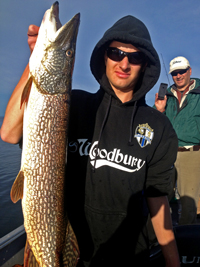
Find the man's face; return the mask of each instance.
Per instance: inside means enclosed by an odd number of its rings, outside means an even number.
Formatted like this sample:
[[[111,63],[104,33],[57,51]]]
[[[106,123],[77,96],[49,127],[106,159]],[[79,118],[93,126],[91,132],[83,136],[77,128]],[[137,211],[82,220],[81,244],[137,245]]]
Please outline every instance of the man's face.
[[[178,90],[181,91],[185,90],[188,85],[189,85],[190,81],[191,72],[191,68],[190,68],[183,74],[179,74],[178,72],[182,70],[179,70],[173,71],[172,75],[173,80]],[[173,76],[175,73],[176,75],[177,76]]]
[[[128,93],[132,95],[133,93],[134,88],[139,78],[140,74],[142,70],[142,64],[137,65],[135,64],[131,64],[129,61],[127,56],[126,56],[120,61],[115,61],[111,59],[107,56],[107,52],[105,54],[106,74],[109,81],[113,89],[116,94],[117,95],[125,93]],[[113,41],[110,45],[110,47],[114,47],[119,49],[125,52],[137,52],[140,50],[130,44],[127,44],[116,41]]]

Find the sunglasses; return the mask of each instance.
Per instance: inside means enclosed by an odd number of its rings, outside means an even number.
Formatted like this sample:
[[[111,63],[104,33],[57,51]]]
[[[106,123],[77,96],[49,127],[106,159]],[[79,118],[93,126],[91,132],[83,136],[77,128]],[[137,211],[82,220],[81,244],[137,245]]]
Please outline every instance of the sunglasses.
[[[140,64],[144,62],[146,57],[142,52],[125,52],[117,48],[113,47],[108,47],[107,50],[107,54],[108,58],[109,58],[114,61],[119,62],[126,56],[128,57],[128,60],[130,64],[136,64],[136,65]]]
[[[171,72],[171,74],[173,77],[178,75],[179,73],[181,75],[187,72],[189,68],[181,70],[178,71],[175,71]]]

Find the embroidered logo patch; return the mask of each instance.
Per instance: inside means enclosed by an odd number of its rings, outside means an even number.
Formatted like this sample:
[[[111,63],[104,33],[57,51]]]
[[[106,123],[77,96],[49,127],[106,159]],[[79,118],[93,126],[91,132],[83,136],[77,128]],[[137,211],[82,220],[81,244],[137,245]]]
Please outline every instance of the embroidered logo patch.
[[[136,129],[135,131],[135,135],[134,136],[137,140],[139,144],[141,147],[142,148],[146,146],[152,142],[154,136],[154,132],[153,132],[154,130],[147,124],[149,123],[144,123],[146,124],[139,124]]]

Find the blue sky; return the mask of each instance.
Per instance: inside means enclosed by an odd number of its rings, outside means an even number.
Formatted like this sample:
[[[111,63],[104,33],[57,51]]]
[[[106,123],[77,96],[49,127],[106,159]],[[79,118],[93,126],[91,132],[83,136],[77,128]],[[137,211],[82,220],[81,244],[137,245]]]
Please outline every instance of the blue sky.
[[[154,87],[148,94],[146,98],[148,104],[153,106],[155,94],[158,90],[161,82],[168,83],[167,75],[164,67],[162,57],[168,72],[170,60],[177,56],[185,56],[189,60],[192,67],[192,77],[200,78],[200,32],[199,28],[200,22],[200,0],[194,0],[124,0],[60,0],[60,19],[62,24],[66,23],[72,16],[79,12],[81,13],[81,22],[78,35],[76,57],[72,88],[81,89],[95,93],[99,86],[90,71],[89,63],[91,53],[96,43],[102,36],[104,32],[120,18],[129,14],[134,16],[143,21],[149,30],[154,45],[160,57],[162,69],[160,77],[157,83]],[[29,49],[27,43],[27,29],[30,24],[40,25],[44,13],[52,4],[54,0],[1,0],[0,3],[0,100],[0,116],[4,116],[5,109],[10,96],[16,85],[28,61],[29,55]],[[170,83],[173,82],[169,75]]]

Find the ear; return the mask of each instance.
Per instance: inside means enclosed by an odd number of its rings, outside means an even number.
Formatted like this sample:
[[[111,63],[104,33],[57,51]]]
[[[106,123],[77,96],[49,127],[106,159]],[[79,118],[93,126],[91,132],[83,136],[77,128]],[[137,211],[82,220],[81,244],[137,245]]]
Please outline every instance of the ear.
[[[190,71],[190,77],[192,73],[192,70],[190,66],[189,73]]]

